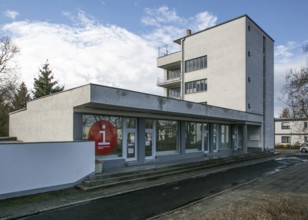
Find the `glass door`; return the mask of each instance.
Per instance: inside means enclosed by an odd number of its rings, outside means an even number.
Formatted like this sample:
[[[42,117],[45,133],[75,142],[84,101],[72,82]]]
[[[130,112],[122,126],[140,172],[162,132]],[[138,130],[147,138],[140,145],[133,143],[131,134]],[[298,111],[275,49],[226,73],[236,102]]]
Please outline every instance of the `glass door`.
[[[136,160],[137,158],[137,126],[137,120],[134,118],[126,118],[125,121],[123,128],[125,136],[123,139],[123,145],[124,145],[123,149],[124,153],[123,151],[124,158],[128,161]]]
[[[205,153],[208,153],[209,151],[209,140],[208,133],[209,135],[208,128],[208,124],[206,123],[204,123],[202,127],[203,139],[202,146],[203,144],[202,148]]]
[[[136,132],[132,131],[127,131],[126,136],[126,148],[127,150],[126,155],[126,159],[129,160],[135,160],[136,158]]]
[[[154,130],[155,125],[154,120],[148,119],[146,119],[145,122],[145,158],[148,159],[154,159],[155,157],[155,128]]]
[[[212,151],[214,152],[218,152],[218,125],[216,124],[212,124]]]

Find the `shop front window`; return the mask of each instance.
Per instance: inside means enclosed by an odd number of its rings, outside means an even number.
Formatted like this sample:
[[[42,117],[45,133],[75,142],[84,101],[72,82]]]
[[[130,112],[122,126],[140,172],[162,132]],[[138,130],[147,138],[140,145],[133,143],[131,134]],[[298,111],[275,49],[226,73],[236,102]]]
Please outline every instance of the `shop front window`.
[[[218,140],[219,142],[218,147],[219,145],[219,150],[230,149],[231,149],[230,132],[230,126],[228,125],[220,125],[218,126],[219,128],[219,136]]]
[[[154,147],[155,143],[154,136],[154,120],[150,119],[145,119],[145,157],[150,159],[154,158],[154,154],[155,152]]]
[[[203,131],[203,123],[193,122],[186,122],[185,127],[186,145],[186,150],[187,152],[200,151],[202,150],[202,144],[203,146],[202,139],[203,139],[202,137],[204,132]]]
[[[83,140],[90,140],[95,141],[95,151],[97,156],[101,156],[105,158],[115,158],[122,157],[122,117],[107,116],[97,115],[83,115]]]
[[[177,121],[165,120],[157,120],[156,123],[156,149],[157,155],[164,155],[178,153],[178,149],[177,145],[178,141],[178,123]]]

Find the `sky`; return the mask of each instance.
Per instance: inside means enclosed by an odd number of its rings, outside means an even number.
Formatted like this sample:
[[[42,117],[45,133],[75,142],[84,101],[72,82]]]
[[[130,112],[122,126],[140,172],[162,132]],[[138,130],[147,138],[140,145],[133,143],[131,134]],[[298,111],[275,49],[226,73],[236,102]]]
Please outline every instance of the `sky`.
[[[49,1],[44,0],[0,0],[0,36],[9,36],[19,48],[20,52],[13,61],[21,81],[25,82],[30,91],[33,87],[34,77],[38,76],[39,70],[47,60],[56,79],[68,89],[89,83],[94,83],[148,93],[162,95],[162,88],[156,86],[157,79],[163,72],[155,66],[158,55],[158,47],[168,44],[170,49],[175,45],[172,41],[185,35],[187,28],[195,32],[218,24],[246,14],[250,17],[268,34],[275,40],[274,56],[275,92],[275,117],[279,116],[284,105],[281,99],[281,90],[284,83],[286,73],[291,69],[300,70],[308,61],[308,53],[303,53],[303,46],[308,44],[308,12],[308,0],[296,0],[292,1],[282,0],[172,0],[69,0],[62,1],[58,0]]]

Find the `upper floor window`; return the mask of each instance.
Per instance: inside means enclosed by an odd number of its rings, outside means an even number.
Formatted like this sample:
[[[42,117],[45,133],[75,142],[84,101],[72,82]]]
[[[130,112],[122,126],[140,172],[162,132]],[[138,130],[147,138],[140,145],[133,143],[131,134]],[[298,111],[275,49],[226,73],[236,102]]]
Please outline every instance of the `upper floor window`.
[[[185,61],[185,72],[189,72],[201,69],[207,68],[207,56],[203,56],[201,57]]]
[[[189,94],[198,92],[207,91],[207,79],[203,79],[201,80],[200,80],[188,82],[185,83],[185,94]]]
[[[282,122],[281,125],[281,129],[290,129],[290,126],[288,122]]]
[[[180,87],[176,87],[178,88],[172,88],[168,89],[168,97],[175,98],[179,98],[180,96]]]
[[[177,78],[181,77],[180,76],[181,71],[180,68],[176,68],[178,69],[172,69],[167,71],[167,80]]]
[[[308,122],[304,122],[304,129],[308,129]]]

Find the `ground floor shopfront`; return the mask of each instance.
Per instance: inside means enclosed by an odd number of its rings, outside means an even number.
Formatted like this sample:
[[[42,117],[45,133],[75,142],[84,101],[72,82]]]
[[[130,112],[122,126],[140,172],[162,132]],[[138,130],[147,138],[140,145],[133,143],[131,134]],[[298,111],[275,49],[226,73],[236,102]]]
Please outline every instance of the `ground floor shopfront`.
[[[10,114],[10,135],[17,137],[20,141],[29,142],[81,141],[86,140],[95,141],[95,154],[96,160],[104,161],[104,169],[142,164],[151,162],[158,163],[163,163],[176,160],[180,160],[218,156],[222,154],[245,153],[250,147],[261,151],[274,149],[273,127],[263,115],[223,108],[164,97],[98,85],[89,84],[28,102],[26,108]],[[264,126],[265,122],[269,125]]]
[[[96,160],[103,161],[105,169],[117,167],[149,163],[156,163],[197,158],[209,158],[212,156],[229,155],[247,152],[247,147],[243,145],[244,141],[244,136],[247,136],[247,130],[250,134],[254,131],[256,137],[260,137],[261,126],[242,124],[211,122],[204,120],[195,120],[165,119],[159,119],[159,115],[155,118],[132,117],[101,114],[77,113],[76,117],[82,125],[82,139],[95,141]],[[257,138],[254,142],[260,142]]]

